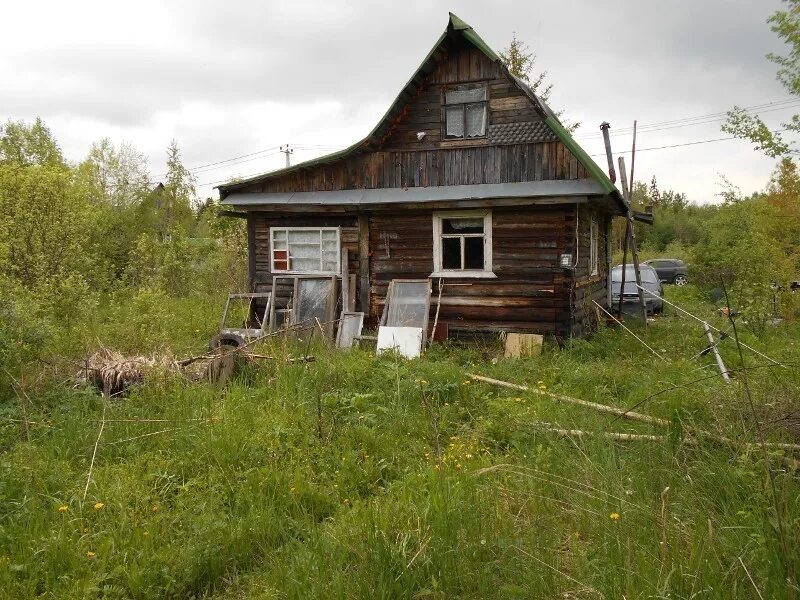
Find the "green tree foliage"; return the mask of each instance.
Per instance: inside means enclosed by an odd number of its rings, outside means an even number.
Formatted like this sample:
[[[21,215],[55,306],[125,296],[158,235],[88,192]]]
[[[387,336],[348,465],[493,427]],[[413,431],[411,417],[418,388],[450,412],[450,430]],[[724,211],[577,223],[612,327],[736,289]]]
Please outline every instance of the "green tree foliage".
[[[23,121],[8,121],[5,126],[0,126],[0,163],[28,166],[34,165],[64,168],[66,165],[60,148],[53,137],[50,131],[38,117],[32,125],[28,125]]]
[[[800,0],[783,0],[788,9],[776,11],[768,20],[772,30],[788,47],[788,54],[784,56],[772,53],[768,54],[767,58],[778,66],[777,77],[791,95],[800,95]],[[728,121],[722,126],[722,130],[737,137],[750,140],[758,150],[773,158],[782,157],[796,154],[793,143],[786,141],[781,135],[781,131],[769,128],[758,115],[750,112],[736,105],[728,114]],[[800,131],[800,115],[795,114],[790,121],[781,124],[782,130]]]
[[[53,278],[59,278],[71,272],[86,272],[92,261],[88,236],[89,207],[86,198],[80,194],[70,171],[60,167],[11,164],[2,164],[0,168],[0,202],[2,251],[3,261],[0,265],[0,273],[27,286],[35,286]]]
[[[516,32],[514,32],[509,46],[499,53],[501,59],[511,74],[526,83],[538,97],[546,103],[549,101],[554,85],[548,81],[548,71],[544,70],[534,75],[534,69],[537,58],[526,43],[518,39]],[[580,127],[580,122],[572,124],[564,125],[571,133]],[[560,120],[564,111],[558,111],[556,115]]]
[[[192,219],[192,212],[191,205],[195,192],[195,177],[182,163],[180,152],[177,141],[173,139],[167,150],[167,170],[162,195],[163,203],[159,204],[163,217],[162,221],[164,233],[178,226],[188,227]]]
[[[104,138],[93,144],[86,160],[77,168],[86,188],[85,192],[94,204],[111,206],[117,208],[126,208],[140,202],[150,190],[150,177],[145,156],[128,144],[124,142],[117,148],[109,138]]]

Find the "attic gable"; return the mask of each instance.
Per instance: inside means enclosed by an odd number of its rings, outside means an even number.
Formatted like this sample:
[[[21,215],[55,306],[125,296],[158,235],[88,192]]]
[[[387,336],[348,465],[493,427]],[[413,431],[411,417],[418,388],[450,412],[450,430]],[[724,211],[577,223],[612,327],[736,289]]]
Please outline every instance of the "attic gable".
[[[527,105],[520,98],[506,103],[520,102],[526,107],[532,106],[541,121],[533,120],[525,121],[523,135],[554,135],[577,160],[580,165],[600,186],[605,193],[611,195],[624,211],[627,207],[619,192],[606,175],[575,141],[550,109],[534,93],[525,83],[511,75],[496,53],[484,42],[472,28],[454,14],[450,13],[447,27],[375,128],[362,140],[343,150],[280,170],[249,178],[235,183],[219,186],[220,194],[223,199],[231,192],[245,188],[251,188],[254,184],[288,176],[312,168],[323,168],[327,165],[350,163],[354,159],[369,152],[375,152],[385,146],[398,128],[413,100],[420,95],[429,76],[443,64],[448,64],[448,68],[453,69],[453,63],[446,63],[445,57],[455,49],[466,46],[477,50],[479,58],[476,64],[481,69],[496,70],[499,78],[505,78],[515,90],[527,99]],[[471,68],[470,59],[459,57],[455,69],[456,77],[462,68]],[[518,133],[513,127],[505,127],[502,133],[505,139],[513,140]],[[414,129],[412,120],[407,122],[406,135]],[[474,52],[468,52],[468,56],[475,56]],[[537,128],[535,133],[530,128]]]
[[[517,83],[500,62],[492,60],[467,40],[459,39],[451,43],[446,51],[439,56],[436,67],[428,74],[417,88],[413,96],[399,111],[379,145],[380,149],[402,149],[421,150],[461,146],[498,145],[557,141],[558,137],[545,122],[545,118],[531,98],[522,91]],[[488,101],[488,125],[486,135],[478,138],[466,139],[445,139],[444,134],[445,117],[443,113],[443,100],[447,90],[462,84],[475,85],[485,84]]]

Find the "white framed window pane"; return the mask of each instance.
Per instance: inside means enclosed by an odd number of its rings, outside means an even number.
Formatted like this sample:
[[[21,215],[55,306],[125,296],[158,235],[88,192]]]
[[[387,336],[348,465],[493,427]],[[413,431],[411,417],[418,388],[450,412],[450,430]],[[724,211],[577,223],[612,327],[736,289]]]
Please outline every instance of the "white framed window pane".
[[[486,95],[487,91],[485,86],[478,86],[469,88],[463,87],[450,88],[445,93],[445,103],[448,104],[473,102],[486,100]]]
[[[463,114],[464,106],[457,106],[455,107],[450,107],[446,108],[446,135],[453,137],[464,137],[464,121]]]
[[[273,240],[276,241],[285,241],[287,237],[287,233],[286,230],[273,230]]]
[[[290,262],[291,270],[300,271],[320,271],[320,261],[318,257],[310,258],[299,258],[293,255]]]
[[[308,258],[315,258],[319,261],[320,254],[320,250],[319,246],[300,244],[290,244],[290,253],[293,258],[299,258],[303,259]]]
[[[484,233],[484,221],[483,217],[469,218],[442,218],[442,233],[447,234]]]
[[[486,122],[487,106],[483,104],[466,105],[466,133],[467,137],[483,136],[486,132]]]
[[[289,230],[289,241],[292,245],[298,243],[319,245],[320,241],[320,230]]]
[[[426,302],[428,294],[428,286],[426,282],[405,282],[395,281],[393,285],[391,300],[388,308],[386,324],[391,327],[424,327],[426,314]]]
[[[447,237],[442,239],[442,268],[447,270],[458,269],[462,269],[461,256],[461,237]]]
[[[273,245],[274,249],[279,250],[277,249],[283,250],[287,249],[287,243],[285,239],[284,240],[280,240],[274,239],[273,241]]]
[[[325,241],[330,241],[337,242],[337,231],[333,230],[324,230],[321,232],[322,240]]]

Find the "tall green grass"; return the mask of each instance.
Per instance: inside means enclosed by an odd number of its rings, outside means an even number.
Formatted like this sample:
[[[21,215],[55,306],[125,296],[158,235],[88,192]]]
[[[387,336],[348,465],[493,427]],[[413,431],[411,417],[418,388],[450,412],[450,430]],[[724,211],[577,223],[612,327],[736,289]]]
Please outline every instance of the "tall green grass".
[[[503,360],[496,345],[435,346],[421,359],[409,361],[364,350],[342,353],[315,346],[316,363],[287,365],[279,360],[244,370],[224,387],[156,375],[122,399],[105,401],[91,391],[53,383],[29,389],[29,432],[21,424],[20,400],[11,396],[0,408],[0,596],[10,598],[565,598],[790,598],[798,589],[786,576],[800,571],[800,488],[796,473],[771,456],[789,551],[782,550],[775,508],[761,453],[744,447],[730,448],[706,440],[693,447],[682,442],[687,426],[702,427],[744,442],[756,438],[739,382],[726,386],[714,373],[710,358],[689,359],[705,346],[700,327],[669,312],[640,335],[665,358],[659,360],[622,330],[603,330],[591,339],[547,347],[539,359]],[[669,431],[469,380],[470,371],[626,408],[663,389],[637,410],[669,419]],[[766,423],[798,406],[797,368],[774,368],[749,355],[750,377],[760,417]],[[166,311],[177,316],[177,351],[199,350],[214,327],[215,311],[184,301]],[[782,325],[759,340],[745,333],[746,341],[792,365],[799,363],[796,325]],[[601,437],[563,438],[542,430],[541,423],[568,429],[646,433],[666,436],[661,442],[615,442]],[[150,347],[124,332],[125,320],[97,326],[96,334],[104,343],[142,352]],[[670,290],[672,296],[724,329],[725,322],[691,290]],[[307,350],[275,340],[263,351],[281,357]],[[104,410],[105,420],[85,500],[84,489]],[[770,440],[792,439],[778,421],[767,429]],[[732,370],[738,365],[730,340],[722,348]]]

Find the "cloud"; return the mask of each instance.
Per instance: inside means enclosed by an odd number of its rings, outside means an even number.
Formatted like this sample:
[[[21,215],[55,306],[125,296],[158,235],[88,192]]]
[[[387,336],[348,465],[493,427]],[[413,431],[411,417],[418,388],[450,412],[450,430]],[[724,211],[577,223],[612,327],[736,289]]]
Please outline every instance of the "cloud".
[[[45,118],[71,159],[81,160],[92,142],[104,136],[130,141],[149,156],[154,178],[164,171],[164,149],[172,137],[179,139],[187,166],[201,165],[287,143],[296,145],[295,161],[355,142],[371,129],[446,26],[448,8],[472,24],[495,50],[506,46],[513,30],[538,54],[537,67],[547,69],[555,86],[551,104],[585,125],[581,131],[596,134],[600,121],[611,121],[615,147],[628,147],[631,138],[615,133],[636,119],[648,123],[722,111],[735,104],[748,105],[787,97],[764,54],[783,49],[765,22],[781,1],[679,0],[665,2],[571,0],[558,3],[456,0],[447,6],[420,0],[397,3],[360,3],[331,0],[283,2],[246,0],[234,3],[144,0],[134,5],[93,1],[74,4],[31,0],[3,7],[8,22],[23,25],[6,29],[0,43],[0,116],[4,118]],[[764,185],[773,162],[756,155],[746,142],[723,142],[640,154],[636,171],[649,179],[652,174],[698,201],[713,198],[718,172],[726,172],[748,192]],[[640,147],[666,145],[722,136],[718,123],[641,134]],[[197,174],[201,183],[280,167],[284,156],[264,153],[249,161],[206,169]],[[598,137],[580,139],[590,153],[603,151]],[[769,113],[773,123],[792,113]]]

